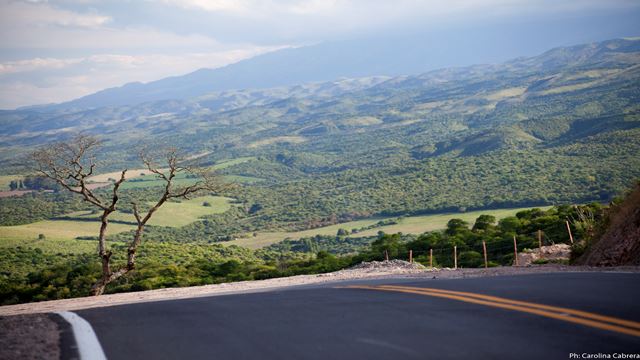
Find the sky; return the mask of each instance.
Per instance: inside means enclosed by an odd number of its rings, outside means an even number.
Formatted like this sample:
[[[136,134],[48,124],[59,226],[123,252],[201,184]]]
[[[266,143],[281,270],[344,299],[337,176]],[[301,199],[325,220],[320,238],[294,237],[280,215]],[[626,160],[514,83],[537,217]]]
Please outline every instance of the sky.
[[[532,51],[547,47],[602,40],[615,37],[640,36],[640,1],[624,0],[421,0],[122,0],[0,0],[0,109],[10,109],[22,106],[66,101],[104,89],[135,81],[146,82],[187,73],[202,68],[216,68],[271,51],[326,42],[358,39],[393,34],[425,34],[425,38],[437,37],[442,41],[447,41],[447,34],[490,30],[496,32],[526,37]],[[553,24],[553,31],[544,31],[548,24]],[[529,24],[519,32],[521,23]]]

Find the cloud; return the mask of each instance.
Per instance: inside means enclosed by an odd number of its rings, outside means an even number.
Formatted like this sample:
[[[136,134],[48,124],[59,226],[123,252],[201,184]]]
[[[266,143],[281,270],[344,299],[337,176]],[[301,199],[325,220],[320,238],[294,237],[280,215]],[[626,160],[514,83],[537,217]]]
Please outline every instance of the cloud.
[[[607,8],[613,6],[634,6],[636,2],[632,0],[612,0],[605,2],[594,0],[485,0],[398,0],[393,1],[383,0],[146,0],[150,2],[156,2],[189,9],[198,9],[213,12],[222,12],[235,13],[241,16],[254,16],[260,14],[267,17],[277,14],[290,14],[314,16],[338,15],[353,16],[358,13],[369,14],[376,13],[379,20],[390,13],[395,14],[430,16],[437,16],[441,14],[472,13],[477,16],[483,15],[476,10],[482,9],[492,12],[526,12],[535,9],[540,11],[551,12],[558,10],[576,10],[590,8]]]
[[[249,2],[244,0],[159,0],[163,3],[177,6],[189,9],[198,9],[215,12],[231,12],[242,13],[250,10]]]
[[[113,20],[111,16],[94,13],[82,13],[56,8],[47,3],[37,3],[17,2],[4,0],[0,2],[0,48],[17,49],[21,48],[54,49],[111,49],[163,47],[168,48],[197,48],[218,46],[218,42],[213,38],[199,34],[177,34],[142,25],[126,27],[109,26]]]
[[[23,0],[0,0],[0,108],[47,102],[60,102],[99,90],[133,81],[150,81],[195,70],[199,68],[221,66],[285,45],[298,45],[368,36],[378,36],[393,32],[402,33],[419,29],[420,34],[429,33],[435,36],[446,36],[447,30],[466,31],[476,24],[486,24],[507,19],[513,23],[523,20],[569,17],[581,13],[640,7],[640,2],[631,0],[313,0]]]
[[[406,0],[231,0],[147,0],[147,2],[175,8],[177,12],[190,10],[190,16],[197,20],[201,29],[215,35],[217,39],[224,41],[228,37],[251,39],[262,39],[266,42],[291,42],[306,43],[350,37],[373,31],[383,32],[388,29],[416,28],[431,29],[462,26],[475,23],[484,23],[498,19],[518,17],[524,19],[539,16],[572,16],[578,13],[608,9],[640,6],[636,0],[611,0],[607,1],[589,0]]]
[[[147,82],[166,77],[190,72],[200,68],[213,68],[222,66],[263,53],[278,49],[273,47],[248,47],[224,51],[201,53],[189,53],[177,55],[154,54],[136,55],[112,54],[103,54],[77,58],[38,58],[0,63],[0,108],[5,109],[28,105],[68,101],[110,87],[119,86],[133,81]]]
[[[50,6],[47,1],[16,1],[2,0],[0,4],[2,8],[2,15],[0,15],[5,27],[8,25],[14,25],[44,27],[52,25],[64,27],[96,28],[108,23],[113,19],[109,16],[89,13],[83,14],[65,10],[57,9]]]

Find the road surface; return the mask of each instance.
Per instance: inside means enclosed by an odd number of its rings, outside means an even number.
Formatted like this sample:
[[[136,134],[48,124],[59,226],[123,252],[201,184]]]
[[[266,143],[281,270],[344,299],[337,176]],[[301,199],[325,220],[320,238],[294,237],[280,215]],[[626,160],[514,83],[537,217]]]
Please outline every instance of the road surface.
[[[108,359],[561,359],[582,358],[583,354],[640,354],[640,273],[554,273],[546,274],[443,280],[390,279],[371,281],[355,281],[318,286],[297,287],[266,292],[217,296],[89,309],[75,312],[90,323]]]

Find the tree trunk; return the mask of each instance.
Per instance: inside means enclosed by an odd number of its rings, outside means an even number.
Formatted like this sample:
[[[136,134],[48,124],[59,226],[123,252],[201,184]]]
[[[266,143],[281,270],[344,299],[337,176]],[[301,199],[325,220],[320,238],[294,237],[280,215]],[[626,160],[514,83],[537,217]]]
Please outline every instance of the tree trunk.
[[[108,224],[108,216],[114,211],[109,208],[104,210],[101,219],[101,225],[99,235],[99,256],[101,260],[102,270],[102,277],[91,287],[91,295],[100,295],[103,293],[106,286],[110,281],[109,279],[112,275],[110,265],[110,260],[112,253],[106,249],[106,231]]]
[[[101,279],[92,286],[91,290],[90,295],[94,296],[98,296],[103,294],[105,290],[107,283],[105,283],[104,279]]]
[[[91,295],[98,296],[103,294],[107,285],[112,282],[125,275],[130,271],[134,269],[127,266],[115,272],[110,273],[110,275],[105,277],[104,276],[92,286],[91,291]]]

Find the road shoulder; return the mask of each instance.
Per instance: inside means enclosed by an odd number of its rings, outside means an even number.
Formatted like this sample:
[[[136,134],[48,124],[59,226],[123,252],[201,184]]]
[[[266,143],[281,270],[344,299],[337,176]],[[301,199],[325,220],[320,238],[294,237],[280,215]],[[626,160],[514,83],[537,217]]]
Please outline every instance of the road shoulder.
[[[88,297],[58,300],[5,306],[0,306],[0,316],[67,311],[72,311],[93,308],[136,303],[182,299],[243,293],[268,291],[297,286],[330,284],[344,281],[395,278],[435,279],[450,279],[534,274],[568,272],[640,272],[640,267],[610,267],[606,268],[550,265],[524,267],[498,267],[486,269],[446,269],[408,270],[404,269],[383,271],[353,270],[344,270],[331,273],[312,275],[303,275],[273,279],[228,283],[180,288],[169,288],[138,292],[112,294],[95,297]]]

